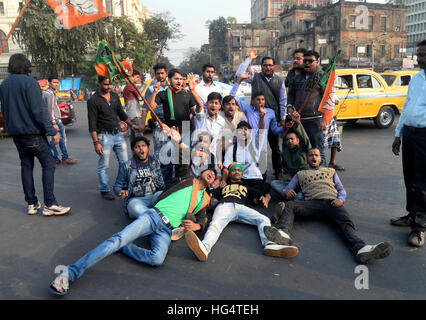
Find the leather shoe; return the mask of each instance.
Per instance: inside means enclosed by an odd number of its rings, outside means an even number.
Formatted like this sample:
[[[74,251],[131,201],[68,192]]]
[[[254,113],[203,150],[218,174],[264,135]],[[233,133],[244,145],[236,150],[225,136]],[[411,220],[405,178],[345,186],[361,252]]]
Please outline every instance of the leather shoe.
[[[101,195],[104,199],[109,200],[114,200],[115,198],[113,194],[109,191],[105,192],[101,192]]]
[[[411,225],[411,218],[408,214],[407,216],[398,217],[396,218],[392,218],[390,219],[390,223],[395,226],[401,226],[406,227]]]
[[[78,161],[70,158],[66,158],[68,159],[62,161],[63,166],[64,165],[67,165],[76,164],[77,162]]]

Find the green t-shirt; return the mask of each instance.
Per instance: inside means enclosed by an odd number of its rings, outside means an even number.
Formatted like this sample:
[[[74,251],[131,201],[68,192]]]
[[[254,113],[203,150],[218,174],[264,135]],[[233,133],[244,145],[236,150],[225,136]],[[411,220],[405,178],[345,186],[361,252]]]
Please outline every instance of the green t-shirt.
[[[164,199],[158,202],[155,206],[160,212],[170,220],[170,224],[175,228],[179,226],[185,217],[189,210],[193,186],[189,186],[173,193]],[[202,203],[204,196],[204,189],[198,191],[197,199],[197,203],[194,210],[195,213]]]

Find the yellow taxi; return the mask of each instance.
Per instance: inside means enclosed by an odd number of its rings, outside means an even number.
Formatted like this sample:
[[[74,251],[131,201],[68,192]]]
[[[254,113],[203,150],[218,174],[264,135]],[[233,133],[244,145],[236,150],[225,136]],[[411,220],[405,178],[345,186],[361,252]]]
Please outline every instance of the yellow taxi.
[[[147,79],[144,83],[143,89],[141,93],[143,95],[145,95],[146,91],[151,84],[151,82],[154,80],[152,79],[148,80]],[[145,124],[147,125],[148,124],[148,120],[152,118],[151,112],[149,110],[146,117],[146,119]],[[125,105],[124,101],[124,98],[122,97],[120,97],[120,100],[123,106],[125,113],[126,111]],[[142,111],[142,107],[144,103],[142,100],[140,103],[140,111]]]
[[[354,123],[359,119],[369,119],[373,120],[378,128],[387,128],[391,126],[395,119],[395,114],[401,114],[406,94],[397,92],[391,89],[381,75],[373,71],[365,69],[336,69],[335,86],[336,94],[339,99],[339,103],[335,108],[334,114],[337,116],[337,120],[345,120],[350,123]]]

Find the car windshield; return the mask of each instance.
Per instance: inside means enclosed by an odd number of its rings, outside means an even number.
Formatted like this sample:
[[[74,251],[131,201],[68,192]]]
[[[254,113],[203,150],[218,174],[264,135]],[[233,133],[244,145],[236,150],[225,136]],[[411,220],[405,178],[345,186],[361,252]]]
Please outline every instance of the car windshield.
[[[383,78],[386,82],[388,86],[391,86],[394,81],[396,77],[395,75],[382,75]]]

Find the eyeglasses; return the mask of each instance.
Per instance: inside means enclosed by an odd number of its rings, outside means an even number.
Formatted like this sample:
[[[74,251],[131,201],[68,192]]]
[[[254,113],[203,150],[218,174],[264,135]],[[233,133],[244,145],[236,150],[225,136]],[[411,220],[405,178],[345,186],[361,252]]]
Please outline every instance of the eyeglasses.
[[[310,64],[318,60],[310,59],[304,59],[304,63],[306,64],[309,63]]]

